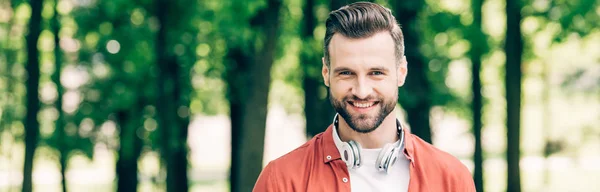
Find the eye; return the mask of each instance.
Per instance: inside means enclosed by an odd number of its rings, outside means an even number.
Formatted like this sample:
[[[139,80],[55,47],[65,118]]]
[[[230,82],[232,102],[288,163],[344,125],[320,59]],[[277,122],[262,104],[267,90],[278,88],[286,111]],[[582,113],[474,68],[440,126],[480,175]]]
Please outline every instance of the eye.
[[[353,73],[349,71],[343,71],[338,74],[343,75],[350,75]]]
[[[371,75],[383,75],[384,73],[380,71],[375,71],[371,72]]]

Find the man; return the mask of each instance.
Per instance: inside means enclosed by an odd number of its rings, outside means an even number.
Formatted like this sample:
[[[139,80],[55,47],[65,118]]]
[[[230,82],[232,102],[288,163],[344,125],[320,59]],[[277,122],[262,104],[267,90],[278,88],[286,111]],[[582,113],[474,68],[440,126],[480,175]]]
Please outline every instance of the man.
[[[374,3],[360,2],[348,5],[330,13],[326,23],[326,32],[324,40],[324,52],[322,73],[325,85],[329,87],[331,102],[338,114],[326,131],[317,135],[308,142],[287,154],[269,163],[261,173],[254,188],[255,192],[322,191],[422,191],[443,192],[452,191],[463,192],[476,191],[469,170],[453,156],[434,147],[403,128],[395,116],[398,88],[403,85],[407,74],[407,62],[405,58],[402,32],[390,10]]]

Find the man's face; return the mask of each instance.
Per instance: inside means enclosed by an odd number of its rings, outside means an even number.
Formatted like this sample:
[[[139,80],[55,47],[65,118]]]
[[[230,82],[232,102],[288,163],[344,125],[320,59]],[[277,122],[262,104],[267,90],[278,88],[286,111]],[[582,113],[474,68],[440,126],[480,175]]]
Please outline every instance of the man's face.
[[[376,129],[382,122],[393,110],[397,102],[398,92],[398,87],[403,85],[407,71],[404,57],[398,66],[396,63],[394,42],[389,32],[381,32],[367,38],[355,39],[351,39],[339,34],[335,34],[330,42],[329,49],[330,67],[328,68],[324,63],[322,72],[325,84],[329,87],[330,95],[330,100],[334,108],[348,124],[353,130],[363,133],[367,133]]]

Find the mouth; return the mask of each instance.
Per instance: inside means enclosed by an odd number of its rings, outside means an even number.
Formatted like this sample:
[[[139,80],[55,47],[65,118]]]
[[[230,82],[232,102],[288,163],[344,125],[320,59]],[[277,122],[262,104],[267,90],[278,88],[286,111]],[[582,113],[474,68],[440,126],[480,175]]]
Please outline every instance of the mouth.
[[[346,102],[351,105],[354,110],[361,112],[364,112],[369,110],[375,107],[379,104],[379,101],[348,101]]]

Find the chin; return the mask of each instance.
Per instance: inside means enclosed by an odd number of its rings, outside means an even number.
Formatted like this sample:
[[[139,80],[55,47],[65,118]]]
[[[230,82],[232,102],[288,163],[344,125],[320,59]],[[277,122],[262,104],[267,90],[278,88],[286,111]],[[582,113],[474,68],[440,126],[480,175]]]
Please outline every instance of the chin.
[[[359,133],[369,133],[377,129],[376,127],[374,128],[363,128],[365,129],[359,128],[352,128],[353,130]]]
[[[365,120],[369,122],[363,122],[359,123],[353,120],[350,121],[352,122],[349,122],[350,127],[355,131],[361,133],[369,133],[377,129],[378,126],[374,125],[377,123],[375,122],[376,120],[372,117],[367,120]],[[366,121],[361,119],[357,121]]]

